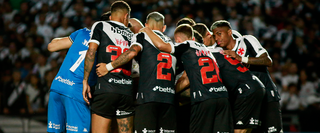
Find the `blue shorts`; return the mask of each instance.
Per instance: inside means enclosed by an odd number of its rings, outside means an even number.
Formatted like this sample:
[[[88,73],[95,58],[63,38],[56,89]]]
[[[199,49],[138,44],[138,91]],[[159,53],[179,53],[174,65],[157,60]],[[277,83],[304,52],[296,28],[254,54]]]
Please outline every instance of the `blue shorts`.
[[[67,133],[75,132],[79,132],[86,133],[90,132],[91,115],[90,111],[89,106],[85,104],[71,98],[52,91],[50,93],[48,109],[48,115],[47,132],[63,132],[67,131]]]

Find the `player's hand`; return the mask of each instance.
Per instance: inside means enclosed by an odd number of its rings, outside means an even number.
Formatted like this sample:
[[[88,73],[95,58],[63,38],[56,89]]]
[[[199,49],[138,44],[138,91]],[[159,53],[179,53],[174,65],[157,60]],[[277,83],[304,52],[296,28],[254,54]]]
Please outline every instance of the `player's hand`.
[[[88,99],[89,98],[87,97],[92,98],[91,95],[90,86],[88,85],[88,81],[87,80],[83,80],[83,91],[82,92],[83,98],[88,105],[90,104]]]
[[[100,77],[101,77],[109,73],[108,72],[108,71],[106,67],[106,63],[100,63],[96,65],[96,72],[99,78]]]
[[[235,53],[237,52],[230,50],[225,50],[224,49],[223,54],[236,59],[241,62],[242,61],[242,57]]]

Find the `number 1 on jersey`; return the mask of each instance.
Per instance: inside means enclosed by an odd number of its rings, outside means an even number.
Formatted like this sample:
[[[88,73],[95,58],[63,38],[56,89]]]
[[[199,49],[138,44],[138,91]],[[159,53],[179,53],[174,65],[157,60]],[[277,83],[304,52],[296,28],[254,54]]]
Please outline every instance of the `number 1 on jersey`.
[[[84,51],[80,51],[79,54],[80,56],[77,60],[72,66],[69,70],[73,72],[77,69],[84,59],[87,52],[87,50],[82,50]]]

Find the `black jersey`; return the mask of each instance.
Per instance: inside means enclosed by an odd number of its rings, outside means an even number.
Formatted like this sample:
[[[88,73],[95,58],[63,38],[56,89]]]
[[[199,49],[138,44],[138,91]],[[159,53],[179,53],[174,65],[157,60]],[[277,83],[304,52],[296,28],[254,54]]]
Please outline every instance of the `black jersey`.
[[[133,34],[125,25],[119,22],[113,21],[104,22],[106,21],[100,21],[93,24],[92,29],[90,34],[91,38],[89,42],[93,42],[98,44],[97,55],[97,63],[107,63],[111,62],[120,56],[124,52],[129,49],[131,42],[130,43]],[[130,62],[109,72],[108,74],[102,77],[98,78],[96,88],[94,92],[96,94],[107,92],[122,94],[127,95],[132,95],[133,91],[132,90],[132,78],[130,77],[131,73],[131,62]]]
[[[209,47],[211,48],[208,48],[215,58],[219,67],[220,73],[223,83],[227,88],[229,93],[231,93],[233,96],[244,97],[249,95],[257,89],[261,89],[265,87],[264,86],[258,78],[250,72],[248,68],[245,67],[242,63],[237,60],[226,55],[220,54],[223,49],[219,47],[213,48]],[[250,86],[258,86],[258,88],[253,87],[252,89]],[[240,86],[245,86],[244,85],[248,87],[242,87]]]
[[[254,36],[250,35],[246,35],[236,39],[236,43],[232,51],[234,51],[239,55],[242,57],[258,57],[263,54],[266,53],[268,54],[268,52],[263,48],[259,42]],[[252,65],[245,64],[253,74],[257,76],[265,86],[268,99],[269,103],[271,101],[278,101],[280,100],[280,96],[276,87],[271,78],[269,74],[269,72],[266,66]],[[269,55],[267,57],[271,59]]]
[[[219,69],[214,58],[209,50],[205,46],[204,44],[201,44],[194,41],[184,41],[186,42],[176,44],[175,49],[175,54],[178,60],[181,60],[190,82],[190,89],[191,104],[202,101],[212,98],[219,98],[228,97],[228,93],[226,87],[222,83],[219,73]]]
[[[137,96],[137,100],[138,104],[149,102],[159,102],[163,103],[174,104],[174,98],[175,90],[174,86],[175,80],[175,74],[176,58],[172,55],[168,53],[162,52],[156,48],[147,34],[142,32],[134,35],[131,41],[132,45],[137,45],[141,47],[141,51],[139,53],[136,58],[139,64],[139,68],[140,74],[138,91]],[[171,41],[172,40],[159,31],[153,30],[160,38],[166,42],[170,43],[174,52],[174,47]]]

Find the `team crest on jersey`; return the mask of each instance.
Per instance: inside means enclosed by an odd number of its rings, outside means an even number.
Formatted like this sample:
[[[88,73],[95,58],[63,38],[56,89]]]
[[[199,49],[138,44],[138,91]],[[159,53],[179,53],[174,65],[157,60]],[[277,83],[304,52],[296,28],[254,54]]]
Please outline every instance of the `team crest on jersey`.
[[[239,54],[237,55],[243,55],[244,53],[244,49],[243,48],[239,48],[237,53]]]

